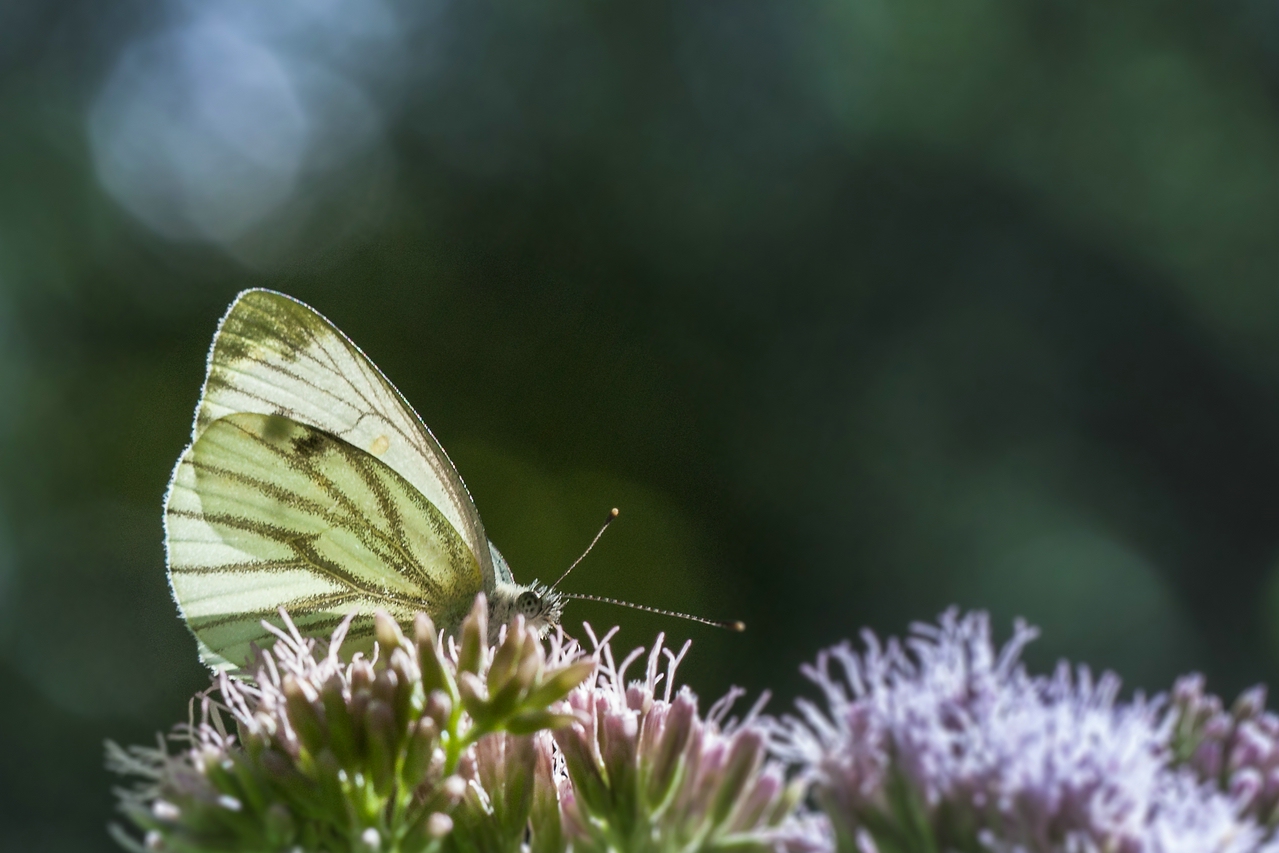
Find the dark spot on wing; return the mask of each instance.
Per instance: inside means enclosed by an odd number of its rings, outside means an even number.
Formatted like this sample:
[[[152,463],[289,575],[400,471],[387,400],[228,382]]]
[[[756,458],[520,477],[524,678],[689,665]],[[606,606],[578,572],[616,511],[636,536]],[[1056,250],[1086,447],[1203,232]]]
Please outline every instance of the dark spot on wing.
[[[273,443],[279,443],[291,437],[295,426],[294,422],[280,414],[265,415],[262,434],[265,439]]]
[[[307,431],[306,433],[294,437],[292,443],[295,454],[302,458],[309,458],[318,454],[324,449],[325,441],[325,435],[317,431]]]

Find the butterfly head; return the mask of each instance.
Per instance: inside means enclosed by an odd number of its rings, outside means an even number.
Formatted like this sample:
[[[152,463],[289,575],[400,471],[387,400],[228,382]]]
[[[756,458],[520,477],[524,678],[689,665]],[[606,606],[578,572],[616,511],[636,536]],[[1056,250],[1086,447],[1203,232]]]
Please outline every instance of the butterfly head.
[[[564,599],[561,594],[536,581],[526,586],[502,582],[498,583],[490,599],[490,632],[496,631],[498,626],[506,624],[517,614],[523,616],[526,623],[544,637],[552,627],[559,624],[563,611]]]

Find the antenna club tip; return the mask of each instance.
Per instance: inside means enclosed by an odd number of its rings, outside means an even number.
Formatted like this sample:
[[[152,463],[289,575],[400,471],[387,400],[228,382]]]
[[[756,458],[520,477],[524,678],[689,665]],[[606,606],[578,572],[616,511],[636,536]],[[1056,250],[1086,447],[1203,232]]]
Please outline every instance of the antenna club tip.
[[[741,621],[733,621],[726,625],[727,628],[735,632],[743,632],[747,629],[745,623]]]
[[[609,512],[609,520],[616,519],[620,514],[620,510],[614,506]]]

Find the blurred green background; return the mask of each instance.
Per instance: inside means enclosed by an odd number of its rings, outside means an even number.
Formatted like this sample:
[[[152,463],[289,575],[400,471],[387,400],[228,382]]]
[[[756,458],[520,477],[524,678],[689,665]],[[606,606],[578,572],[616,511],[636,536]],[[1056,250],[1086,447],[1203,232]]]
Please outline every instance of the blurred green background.
[[[166,592],[160,503],[171,467],[186,440],[215,322],[239,288],[270,285],[315,305],[360,344],[418,407],[469,482],[490,533],[522,579],[555,577],[584,546],[611,505],[624,514],[567,588],[748,622],[744,636],[584,603],[570,606],[567,624],[623,625],[622,645],[647,644],[659,629],[696,642],[683,674],[708,701],[733,683],[776,690],[780,710],[803,685],[797,664],[865,626],[894,634],[952,604],[990,609],[1003,637],[1018,614],[1045,629],[1030,658],[1040,668],[1063,656],[1120,671],[1129,686],[1159,691],[1179,672],[1200,668],[1219,693],[1279,677],[1279,11],[1274,0],[770,0],[271,0],[4,0],[0,5],[0,821],[0,850],[109,851],[110,780],[101,768],[101,740],[144,741],[180,718],[206,679]]]

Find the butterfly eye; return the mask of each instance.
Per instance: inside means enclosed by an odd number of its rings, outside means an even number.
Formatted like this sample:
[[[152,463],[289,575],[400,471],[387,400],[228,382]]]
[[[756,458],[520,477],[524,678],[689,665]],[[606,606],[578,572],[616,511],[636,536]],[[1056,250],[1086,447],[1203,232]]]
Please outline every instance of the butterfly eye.
[[[541,613],[541,598],[535,593],[531,591],[524,591],[517,597],[515,605],[516,611],[527,619],[532,619]]]

